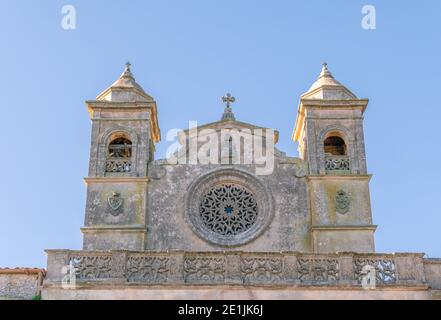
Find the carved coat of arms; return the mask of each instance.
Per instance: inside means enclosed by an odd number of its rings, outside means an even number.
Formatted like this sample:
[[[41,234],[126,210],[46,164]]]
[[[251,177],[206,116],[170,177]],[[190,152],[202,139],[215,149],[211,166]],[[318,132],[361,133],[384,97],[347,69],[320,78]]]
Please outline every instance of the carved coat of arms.
[[[350,198],[348,194],[344,191],[342,190],[340,190],[336,192],[335,199],[335,203],[337,212],[344,214],[348,212],[350,207]]]
[[[108,204],[111,210],[110,213],[115,216],[119,215],[121,212],[120,208],[121,210],[123,203],[123,199],[120,194],[119,192],[114,192],[111,197],[110,195],[108,198]]]

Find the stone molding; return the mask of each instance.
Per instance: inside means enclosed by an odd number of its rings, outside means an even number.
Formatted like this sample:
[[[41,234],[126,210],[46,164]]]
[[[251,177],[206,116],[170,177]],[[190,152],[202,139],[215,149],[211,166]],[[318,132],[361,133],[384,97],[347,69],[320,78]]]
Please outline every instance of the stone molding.
[[[377,254],[346,252],[330,254],[317,254],[294,252],[245,252],[241,251],[195,252],[173,251],[92,251],[46,250],[48,257],[48,274],[44,284],[55,286],[60,285],[63,277],[61,271],[63,266],[71,264],[76,268],[77,284],[94,285],[104,284],[110,285],[225,285],[295,287],[332,287],[361,288],[362,268],[368,263],[376,268],[377,288],[410,287],[424,289],[428,288],[425,277],[423,253]]]
[[[356,174],[349,174],[339,175],[333,174],[335,175],[308,175],[305,177],[309,180],[341,180],[345,181],[350,180],[365,180],[369,182],[372,176],[371,174],[364,175]]]
[[[313,231],[316,230],[318,231],[323,230],[329,231],[340,230],[370,230],[374,231],[377,229],[377,225],[314,225],[309,228]]]
[[[137,232],[146,233],[146,227],[141,225],[103,225],[101,226],[92,226],[82,227],[81,230],[83,233],[110,232],[115,232],[119,231],[126,232]]]
[[[107,176],[105,177],[85,177],[84,180],[86,184],[93,183],[136,183],[140,182],[145,183],[149,182],[150,178],[146,177],[138,177],[120,176],[122,177],[114,176]]]
[[[102,109],[106,110],[129,111],[141,111],[146,110],[149,112],[150,132],[152,138],[154,142],[159,142],[161,138],[160,130],[158,122],[156,101],[152,101],[140,102],[141,101],[133,102],[126,102],[104,101],[89,100],[85,102],[89,113],[90,119],[94,120],[101,119],[100,112]],[[135,120],[141,120],[140,118]]]

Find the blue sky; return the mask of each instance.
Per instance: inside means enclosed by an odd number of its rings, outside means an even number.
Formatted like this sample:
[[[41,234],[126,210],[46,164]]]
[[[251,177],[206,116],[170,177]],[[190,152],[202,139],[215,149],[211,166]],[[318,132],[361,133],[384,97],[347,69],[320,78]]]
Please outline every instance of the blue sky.
[[[438,98],[441,82],[441,1],[194,1],[11,1],[0,2],[0,83],[3,142],[0,217],[0,266],[46,266],[46,257],[43,250],[47,248],[81,248],[82,240],[80,228],[83,224],[86,189],[82,179],[87,175],[91,124],[83,100],[93,99],[119,76],[126,61],[130,61],[137,80],[157,101],[163,140],[157,147],[156,158],[163,158],[170,143],[165,141],[165,133],[172,128],[186,128],[190,119],[205,123],[220,119],[223,108],[219,98],[228,90],[236,96],[234,111],[238,120],[278,129],[281,133],[278,148],[297,157],[297,145],[290,139],[295,120],[299,96],[308,89],[318,75],[322,62],[326,61],[335,77],[360,97],[371,99],[365,115],[365,134],[368,169],[373,175],[370,186],[374,223],[379,225],[376,234],[377,252],[424,252],[433,257],[441,257],[441,167],[441,146],[439,135],[441,108]],[[61,7],[66,4],[74,5],[77,12],[77,30],[61,29]],[[377,30],[363,30],[361,7],[372,3],[377,9]]]

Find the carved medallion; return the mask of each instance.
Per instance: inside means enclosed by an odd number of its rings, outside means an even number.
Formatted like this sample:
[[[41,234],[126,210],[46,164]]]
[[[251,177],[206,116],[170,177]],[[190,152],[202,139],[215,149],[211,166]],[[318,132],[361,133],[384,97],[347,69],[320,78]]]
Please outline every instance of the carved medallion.
[[[250,241],[262,233],[271,221],[273,214],[273,199],[266,185],[257,177],[243,170],[224,167],[203,175],[194,181],[188,189],[186,200],[186,218],[194,232],[203,239],[218,245],[239,245]]]
[[[203,223],[209,229],[218,234],[228,236],[233,236],[241,233],[251,228],[258,218],[258,206],[253,194],[243,186],[236,184],[221,184],[212,188],[205,194],[201,200],[199,210],[200,216]]]
[[[119,192],[115,192],[111,195],[113,196],[108,197],[108,204],[111,210],[110,213],[115,216],[119,215],[121,212],[122,205],[123,203],[123,199],[120,194]]]
[[[302,178],[306,176],[308,171],[307,164],[303,162],[297,162],[295,165],[295,173],[294,175],[299,178]]]
[[[350,208],[350,198],[348,194],[344,191],[343,190],[339,190],[338,192],[337,190],[335,197],[335,201],[336,211],[339,213],[344,214],[348,212]]]

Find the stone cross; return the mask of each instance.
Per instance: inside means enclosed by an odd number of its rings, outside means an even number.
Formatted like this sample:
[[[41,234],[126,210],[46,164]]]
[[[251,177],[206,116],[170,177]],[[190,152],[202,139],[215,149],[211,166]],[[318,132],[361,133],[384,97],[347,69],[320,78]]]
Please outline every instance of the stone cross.
[[[226,102],[226,107],[228,108],[230,107],[230,103],[234,103],[235,101],[235,97],[234,97],[229,93],[226,94],[226,95],[222,97],[222,100],[225,104]]]

